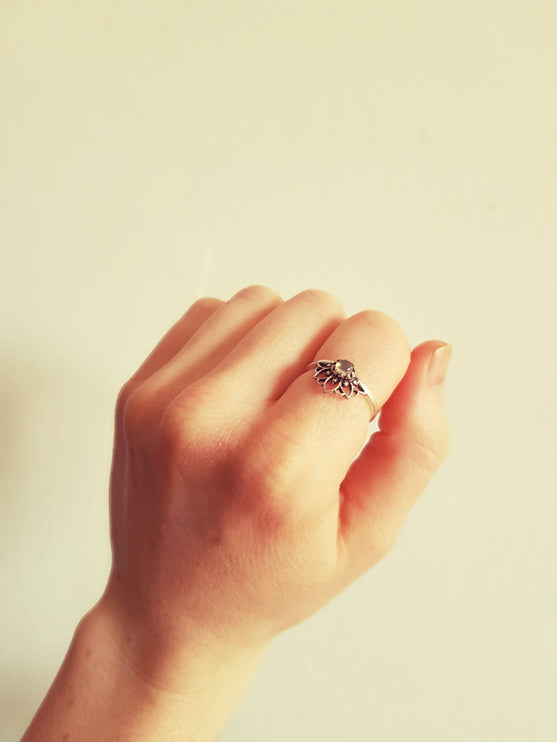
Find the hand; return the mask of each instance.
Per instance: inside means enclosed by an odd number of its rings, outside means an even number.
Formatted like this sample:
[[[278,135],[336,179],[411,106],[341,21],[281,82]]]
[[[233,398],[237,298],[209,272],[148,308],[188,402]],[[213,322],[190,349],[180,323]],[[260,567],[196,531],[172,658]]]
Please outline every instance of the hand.
[[[210,297],[196,302],[165,336],[119,394],[116,411],[115,442],[110,491],[113,568],[102,602],[126,625],[128,653],[124,661],[134,664],[134,671],[180,691],[183,662],[193,645],[207,656],[257,651],[283,630],[303,621],[383,557],[393,545],[407,513],[446,454],[448,438],[441,385],[452,348],[439,341],[428,341],[411,351],[403,330],[393,319],[377,311],[364,311],[347,318],[335,297],[316,290],[304,291],[285,302],[267,287],[251,286],[225,302]],[[364,395],[348,400],[322,390],[306,367],[312,360],[348,358],[381,407],[379,428],[355,460],[367,436],[370,410]]]
[[[117,402],[110,496],[113,563],[106,589],[96,606],[80,622],[62,666],[23,738],[27,742],[79,739],[83,742],[164,739],[168,742],[213,742],[246,691],[264,650],[275,635],[312,614],[389,552],[407,514],[447,451],[448,434],[443,408],[442,384],[452,349],[441,341],[428,341],[411,351],[399,324],[380,312],[364,311],[347,318],[337,300],[322,291],[305,291],[285,302],[266,287],[248,287],[226,302],[206,298],[195,303],[167,334],[123,388]],[[382,407],[378,430],[364,447],[370,412],[365,395],[348,400],[322,390],[306,367],[312,360],[348,358]]]

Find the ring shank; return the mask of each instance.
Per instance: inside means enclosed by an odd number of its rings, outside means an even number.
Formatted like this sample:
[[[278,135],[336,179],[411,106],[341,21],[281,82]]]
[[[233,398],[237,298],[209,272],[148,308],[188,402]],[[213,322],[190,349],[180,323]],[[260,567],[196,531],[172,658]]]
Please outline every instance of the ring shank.
[[[363,391],[364,395],[370,404],[371,411],[371,415],[370,422],[376,417],[379,411],[379,407],[376,400],[374,396],[367,386],[363,382],[359,380],[359,384]]]

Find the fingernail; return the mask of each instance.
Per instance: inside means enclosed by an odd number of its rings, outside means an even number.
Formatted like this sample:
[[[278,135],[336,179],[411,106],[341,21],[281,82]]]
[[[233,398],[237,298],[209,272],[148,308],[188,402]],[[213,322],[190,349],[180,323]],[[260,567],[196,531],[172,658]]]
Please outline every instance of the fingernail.
[[[444,382],[447,372],[452,353],[453,346],[449,344],[444,344],[433,352],[430,358],[427,375],[429,386],[433,388],[440,385]]]

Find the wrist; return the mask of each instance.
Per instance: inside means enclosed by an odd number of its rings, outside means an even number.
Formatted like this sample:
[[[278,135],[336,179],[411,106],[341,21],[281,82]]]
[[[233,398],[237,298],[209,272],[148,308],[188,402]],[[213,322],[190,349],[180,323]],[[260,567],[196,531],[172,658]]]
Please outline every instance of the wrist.
[[[184,647],[179,656],[167,657],[147,656],[145,663],[139,655],[141,648],[135,637],[102,599],[78,624],[66,656],[56,677],[22,742],[48,742],[52,740],[77,738],[84,742],[101,739],[109,742],[132,739],[136,742],[155,739],[207,742],[216,738],[242,699],[250,684],[266,647],[246,653],[225,655],[217,649],[211,654],[208,643],[200,652],[199,647]]]

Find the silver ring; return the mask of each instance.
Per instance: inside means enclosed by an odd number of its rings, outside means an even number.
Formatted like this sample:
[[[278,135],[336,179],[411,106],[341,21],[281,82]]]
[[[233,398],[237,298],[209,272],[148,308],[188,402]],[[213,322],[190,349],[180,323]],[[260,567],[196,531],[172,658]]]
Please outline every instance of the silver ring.
[[[370,423],[375,418],[380,409],[374,396],[365,384],[357,378],[353,364],[345,359],[337,359],[336,361],[322,360],[312,362],[306,367],[306,371],[312,368],[316,369],[313,377],[322,387],[324,392],[333,392],[337,395],[348,399],[363,394],[367,398],[371,411]]]

